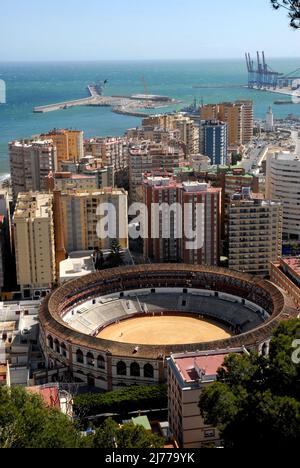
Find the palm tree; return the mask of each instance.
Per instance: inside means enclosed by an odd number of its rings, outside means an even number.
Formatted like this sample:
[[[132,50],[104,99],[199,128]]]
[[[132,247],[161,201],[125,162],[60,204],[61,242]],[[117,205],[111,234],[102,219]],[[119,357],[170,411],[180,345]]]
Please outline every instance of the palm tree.
[[[118,241],[116,240],[111,241],[110,253],[107,259],[107,260],[111,268],[114,268],[119,266],[123,264],[123,253],[120,245]]]

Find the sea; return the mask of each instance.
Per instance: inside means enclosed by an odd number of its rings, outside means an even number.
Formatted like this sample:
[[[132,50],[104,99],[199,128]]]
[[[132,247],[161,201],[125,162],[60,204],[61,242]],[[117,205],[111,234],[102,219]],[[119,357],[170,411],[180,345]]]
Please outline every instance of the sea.
[[[178,110],[190,104],[196,99],[205,103],[214,103],[239,99],[253,99],[256,119],[263,119],[271,104],[276,118],[283,118],[292,113],[300,116],[300,104],[275,106],[273,101],[284,96],[268,92],[251,90],[246,87],[247,81],[246,64],[244,60],[203,60],[183,61],[117,61],[82,62],[8,63],[0,62],[0,80],[5,80],[7,93],[6,104],[0,104],[0,180],[6,177],[9,172],[8,149],[8,142],[15,139],[26,138],[57,128],[70,128],[83,130],[86,137],[122,135],[127,129],[140,125],[141,119],[112,113],[111,108],[91,107],[79,107],[41,114],[32,113],[34,107],[63,101],[83,98],[87,96],[87,85],[97,82],[107,80],[105,95],[129,95],[144,92],[145,83],[150,94],[165,95],[181,101],[181,104],[160,111]],[[269,63],[273,70],[288,73],[298,68],[300,64],[300,59],[272,59]]]

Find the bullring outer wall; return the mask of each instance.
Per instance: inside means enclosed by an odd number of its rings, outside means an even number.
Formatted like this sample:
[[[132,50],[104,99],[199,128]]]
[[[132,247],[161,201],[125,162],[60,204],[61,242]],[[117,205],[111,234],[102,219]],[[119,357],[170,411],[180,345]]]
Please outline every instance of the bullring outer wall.
[[[165,360],[172,353],[178,353],[245,347],[258,350],[269,341],[276,326],[283,320],[296,316],[297,312],[288,297],[273,284],[260,278],[219,268],[188,265],[155,264],[126,267],[98,272],[68,283],[59,288],[46,298],[40,308],[41,344],[52,376],[62,377],[108,390],[121,386],[137,384],[153,384],[162,383],[166,380]],[[260,326],[247,333],[237,335],[225,340],[207,343],[167,346],[134,345],[105,340],[74,331],[63,319],[63,315],[71,308],[96,297],[138,289],[182,288],[183,292],[190,289],[202,289],[233,295],[256,304],[270,313],[270,318]],[[138,376],[138,366],[141,372]]]

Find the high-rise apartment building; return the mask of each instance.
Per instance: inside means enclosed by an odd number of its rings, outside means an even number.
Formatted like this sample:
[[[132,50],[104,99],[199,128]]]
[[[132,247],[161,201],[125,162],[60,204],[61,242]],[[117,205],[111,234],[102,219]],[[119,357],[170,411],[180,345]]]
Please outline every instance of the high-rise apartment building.
[[[0,215],[0,290],[2,290],[4,285],[5,269],[5,256],[6,238],[6,234],[5,219],[3,215]]]
[[[129,174],[130,196],[131,202],[142,201],[143,199],[142,187],[145,173],[160,172],[173,172],[173,169],[181,166],[185,160],[185,156],[183,150],[180,145],[177,144],[172,146],[159,144],[155,144],[150,142],[146,142],[142,144],[134,146],[129,150]]]
[[[210,120],[208,121],[203,121],[200,128],[200,152],[204,155],[209,157],[212,165],[225,165],[227,162],[228,140],[228,125],[223,122],[215,120]]]
[[[228,254],[229,226],[229,209],[233,195],[237,193],[241,193],[243,188],[246,189],[250,189],[252,193],[256,194],[260,193],[259,178],[251,174],[247,174],[243,169],[234,169],[231,171],[225,172],[218,174],[218,181],[215,185],[222,188],[222,224],[221,235],[223,242],[223,253],[226,257]]]
[[[272,154],[268,156],[267,163],[266,192],[266,197],[272,199],[280,199],[283,206],[283,241],[300,243],[300,157],[290,153],[284,152],[279,154]]]
[[[6,267],[8,267],[11,260],[12,244],[11,222],[10,211],[10,197],[8,191],[3,189],[4,190],[0,190],[0,289],[2,289],[4,285],[4,279],[8,280],[7,275],[5,279]]]
[[[227,103],[203,105],[200,109],[201,120],[219,120],[227,123],[228,127],[228,143],[230,147],[241,146],[239,145],[250,143],[253,136],[253,101],[241,100],[233,103],[229,102]]]
[[[147,141],[152,141],[156,143],[160,143],[168,145],[173,141],[180,141],[181,137],[181,133],[179,129],[171,130],[166,129],[161,127],[151,126],[145,126],[129,129],[126,132],[126,137],[130,140]]]
[[[223,103],[219,105],[219,119],[222,121],[227,123],[228,127],[228,142],[229,146],[239,146],[243,144],[243,105],[238,105],[234,103]]]
[[[174,128],[174,118],[175,114],[158,114],[156,115],[152,115],[143,119],[142,121],[142,125],[143,127],[154,126],[159,127],[165,129],[170,129]]]
[[[242,192],[233,196],[229,209],[229,268],[231,269],[264,276],[270,273],[271,262],[277,262],[282,254],[282,206],[280,201],[265,200],[263,196],[258,194],[252,194],[250,189],[242,189]]]
[[[128,147],[129,143],[127,138],[121,137],[105,137],[101,138],[94,138],[86,141],[85,146],[85,154],[90,155],[95,159],[97,159],[101,161],[102,166],[113,166],[116,172],[122,170],[128,166]]]
[[[148,216],[145,222],[144,256],[158,263],[165,262],[182,262],[192,264],[218,265],[220,253],[221,196],[221,189],[213,188],[206,183],[190,182],[177,183],[174,178],[162,176],[146,178],[143,185],[144,197],[144,202],[147,209]]]
[[[61,170],[61,163],[64,161],[69,161],[78,162],[84,155],[84,144],[83,131],[72,130],[64,129],[55,129],[47,134],[43,134],[39,137],[43,140],[52,140],[56,148],[57,152],[57,160],[58,170]]]
[[[51,172],[47,177],[47,186],[49,191],[60,190],[58,191],[77,190],[93,190],[97,189],[97,178],[94,174],[93,176],[81,174],[68,172],[57,172],[53,173]]]
[[[206,105],[202,105],[200,109],[200,114],[201,120],[206,121],[214,120],[218,120],[219,118],[219,105],[217,104],[208,104]]]
[[[266,115],[266,123],[265,128],[266,132],[273,132],[274,130],[274,115],[272,109],[272,107],[270,106]]]
[[[193,154],[197,154],[199,151],[199,129],[193,120],[188,117],[178,114],[174,120],[174,129],[178,129],[180,132],[180,137],[185,146],[185,152],[187,156]]]
[[[78,174],[87,177],[91,177],[95,179],[95,186],[89,188],[101,189],[108,187],[115,187],[115,171],[114,166],[103,166],[101,159],[95,159],[92,157],[85,156],[78,164],[67,162],[61,163],[61,172],[67,172],[75,175]],[[89,187],[76,187],[86,189]],[[84,180],[82,177],[82,183]],[[79,179],[76,180],[79,181]]]
[[[123,189],[114,189],[109,188],[101,190],[81,190],[61,192],[56,192],[55,197],[55,204],[59,211],[56,220],[55,231],[59,234],[60,244],[58,247],[61,252],[71,252],[91,250],[98,248],[105,250],[110,248],[112,240],[117,239],[122,249],[128,249],[128,223],[127,192]]]
[[[251,142],[253,138],[254,120],[253,100],[238,100],[237,102],[236,100],[236,105],[241,105],[243,109],[242,108],[243,121],[242,138],[242,142],[243,144],[247,144]]]
[[[17,202],[13,218],[15,250],[16,258],[17,281],[25,298],[34,296],[39,297],[52,287],[56,280],[55,259],[54,224],[53,219],[53,198],[51,194],[31,193],[20,193]]]
[[[11,177],[12,189],[15,202],[19,193],[33,191],[43,191],[47,189],[46,184],[46,177],[50,171],[55,171],[57,166],[57,153],[56,148],[51,140],[42,141],[16,141],[9,144],[9,152]]]
[[[185,151],[186,155],[195,154],[199,153],[199,129],[193,120],[186,116],[180,113],[175,114],[167,115],[158,115],[143,119],[143,127],[152,126],[156,126],[166,130],[176,130],[176,129],[180,131],[180,139],[185,147]]]

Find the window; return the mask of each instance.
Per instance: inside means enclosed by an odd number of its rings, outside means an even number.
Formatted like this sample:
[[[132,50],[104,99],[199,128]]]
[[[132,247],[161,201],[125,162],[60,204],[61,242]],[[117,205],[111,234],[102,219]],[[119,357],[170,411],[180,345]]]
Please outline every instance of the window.
[[[60,345],[58,340],[56,338],[54,342],[55,351],[58,353],[60,353]]]
[[[48,336],[48,346],[52,349],[54,349],[53,338],[50,336]]]
[[[76,359],[77,363],[83,364],[84,362],[84,356],[81,350],[77,350],[76,355]]]
[[[87,355],[87,365],[90,366],[94,367],[95,362],[94,357],[94,355],[93,354],[89,352]]]
[[[144,367],[144,377],[146,378],[153,379],[154,377],[154,370],[152,365],[150,364],[146,364]]]
[[[135,362],[136,363],[132,363],[130,367],[130,376],[135,377],[140,377],[140,366],[139,364]]]
[[[67,357],[67,351],[66,346],[63,342],[60,347],[61,349],[61,354],[64,356],[62,357]]]
[[[97,363],[98,370],[99,369],[105,369],[105,361],[103,357],[102,356],[98,356]]]
[[[119,363],[118,361],[117,368],[117,375],[124,376],[128,375],[127,374],[127,368],[126,363],[125,363],[121,361]]]

